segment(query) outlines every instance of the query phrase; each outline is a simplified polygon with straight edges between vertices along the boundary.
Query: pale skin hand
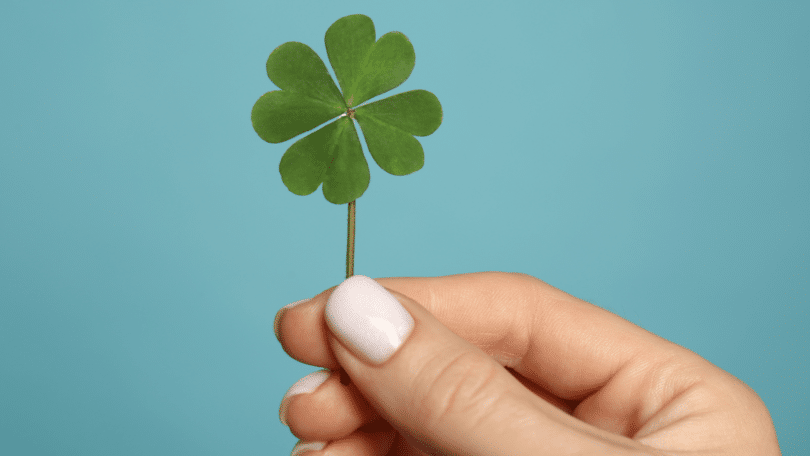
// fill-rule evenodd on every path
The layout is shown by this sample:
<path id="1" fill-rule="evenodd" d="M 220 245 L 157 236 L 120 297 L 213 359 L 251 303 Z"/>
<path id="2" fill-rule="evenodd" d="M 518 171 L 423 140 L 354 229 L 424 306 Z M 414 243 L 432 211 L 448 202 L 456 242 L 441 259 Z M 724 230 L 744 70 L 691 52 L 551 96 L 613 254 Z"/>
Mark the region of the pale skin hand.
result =
<path id="1" fill-rule="evenodd" d="M 770 414 L 759 396 L 741 381 L 690 351 L 653 334 L 612 313 L 567 294 L 529 275 L 510 273 L 488 272 L 429 278 L 375 278 L 412 312 L 417 327 L 428 312 L 454 333 L 485 352 L 503 366 L 531 392 L 539 407 L 559 426 L 593 436 L 594 443 L 604 439 L 624 445 L 628 452 L 620 454 L 706 456 L 772 456 L 781 455 Z M 331 442 L 323 451 L 311 452 L 306 455 L 354 456 L 427 455 L 409 444 L 365 399 L 354 383 L 365 379 L 341 380 L 341 368 L 329 344 L 335 342 L 324 321 L 324 307 L 334 287 L 281 314 L 279 332 L 283 348 L 294 360 L 336 371 L 314 393 L 295 396 L 290 400 L 286 419 L 293 434 L 301 440 Z M 541 454 L 537 448 L 526 448 L 525 454 Z M 593 451 L 579 454 L 615 454 Z"/>

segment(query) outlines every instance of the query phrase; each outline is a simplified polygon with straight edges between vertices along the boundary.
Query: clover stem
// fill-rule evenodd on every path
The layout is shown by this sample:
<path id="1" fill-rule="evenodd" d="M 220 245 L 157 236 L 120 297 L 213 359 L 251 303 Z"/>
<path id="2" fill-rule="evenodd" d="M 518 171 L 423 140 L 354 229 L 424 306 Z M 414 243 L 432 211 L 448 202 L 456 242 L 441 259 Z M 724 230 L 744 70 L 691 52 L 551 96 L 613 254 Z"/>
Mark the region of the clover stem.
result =
<path id="1" fill-rule="evenodd" d="M 347 246 L 346 267 L 347 273 L 346 277 L 347 279 L 354 275 L 354 255 L 355 233 L 355 200 L 348 203 L 348 237 Z"/>

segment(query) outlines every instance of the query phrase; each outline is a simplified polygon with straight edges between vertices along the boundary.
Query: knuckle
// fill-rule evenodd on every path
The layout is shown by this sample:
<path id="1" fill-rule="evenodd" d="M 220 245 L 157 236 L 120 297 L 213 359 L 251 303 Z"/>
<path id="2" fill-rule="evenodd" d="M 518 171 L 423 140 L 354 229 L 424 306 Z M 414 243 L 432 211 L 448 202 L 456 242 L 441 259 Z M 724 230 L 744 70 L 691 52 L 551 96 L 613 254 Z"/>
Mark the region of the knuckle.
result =
<path id="1" fill-rule="evenodd" d="M 430 428 L 451 425 L 455 426 L 460 417 L 473 427 L 487 417 L 498 403 L 499 398 L 502 394 L 495 385 L 499 367 L 493 363 L 482 363 L 476 352 L 464 352 L 443 360 L 426 364 L 412 400 L 412 410 L 416 411 L 416 416 L 422 417 L 425 427 Z"/>

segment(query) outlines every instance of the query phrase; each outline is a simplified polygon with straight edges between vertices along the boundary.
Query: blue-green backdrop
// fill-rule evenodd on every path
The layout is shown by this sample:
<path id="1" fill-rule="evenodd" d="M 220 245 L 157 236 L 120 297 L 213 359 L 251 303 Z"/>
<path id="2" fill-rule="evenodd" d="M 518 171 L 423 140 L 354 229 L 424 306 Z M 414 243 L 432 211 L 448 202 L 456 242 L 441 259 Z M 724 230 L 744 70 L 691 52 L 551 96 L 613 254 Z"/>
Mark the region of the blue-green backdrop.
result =
<path id="1" fill-rule="evenodd" d="M 369 158 L 372 184 L 357 203 L 356 273 L 371 276 L 435 276 L 492 270 L 528 273 L 694 351 L 749 384 L 770 408 L 784 455 L 808 454 L 808 263 L 810 223 L 810 1 L 722 1 L 504 2 L 368 1 L 78 1 L 74 2 L 3 0 L 0 15 L 0 455 L 286 455 L 297 439 L 278 420 L 279 400 L 293 381 L 317 369 L 288 358 L 272 334 L 273 315 L 285 304 L 313 295 L 344 280 L 347 206 L 327 203 L 320 190 L 310 196 L 294 196 L 281 182 L 277 165 L 291 141 L 274 146 L 259 139 L 249 122 L 253 102 L 273 87 L 263 66 L 270 52 L 285 41 L 307 42 L 325 61 L 324 32 L 337 18 L 361 12 L 373 18 L 378 35 L 395 30 L 405 33 L 416 48 L 416 67 L 407 82 L 387 95 L 420 88 L 434 92 L 443 104 L 444 124 L 431 136 L 423 138 L 425 168 L 404 178 L 386 174 Z"/>

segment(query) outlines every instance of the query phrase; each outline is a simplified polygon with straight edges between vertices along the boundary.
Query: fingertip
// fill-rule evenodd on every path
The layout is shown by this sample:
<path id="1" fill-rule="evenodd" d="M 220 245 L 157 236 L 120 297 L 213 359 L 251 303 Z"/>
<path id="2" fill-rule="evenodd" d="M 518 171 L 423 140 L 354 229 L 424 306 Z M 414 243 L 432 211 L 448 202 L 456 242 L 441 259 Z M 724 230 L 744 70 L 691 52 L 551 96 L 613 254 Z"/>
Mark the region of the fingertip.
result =
<path id="1" fill-rule="evenodd" d="M 276 314 L 274 320 L 274 332 L 277 339 L 280 343 L 280 332 L 279 334 L 281 320 L 285 312 L 289 309 L 303 303 L 310 301 L 313 298 L 308 298 L 306 299 L 300 300 L 286 305 L 279 310 Z"/>
<path id="2" fill-rule="evenodd" d="M 290 456 L 300 456 L 310 452 L 323 450 L 328 442 L 316 441 L 305 441 L 301 440 L 294 446 L 291 452 Z"/>

